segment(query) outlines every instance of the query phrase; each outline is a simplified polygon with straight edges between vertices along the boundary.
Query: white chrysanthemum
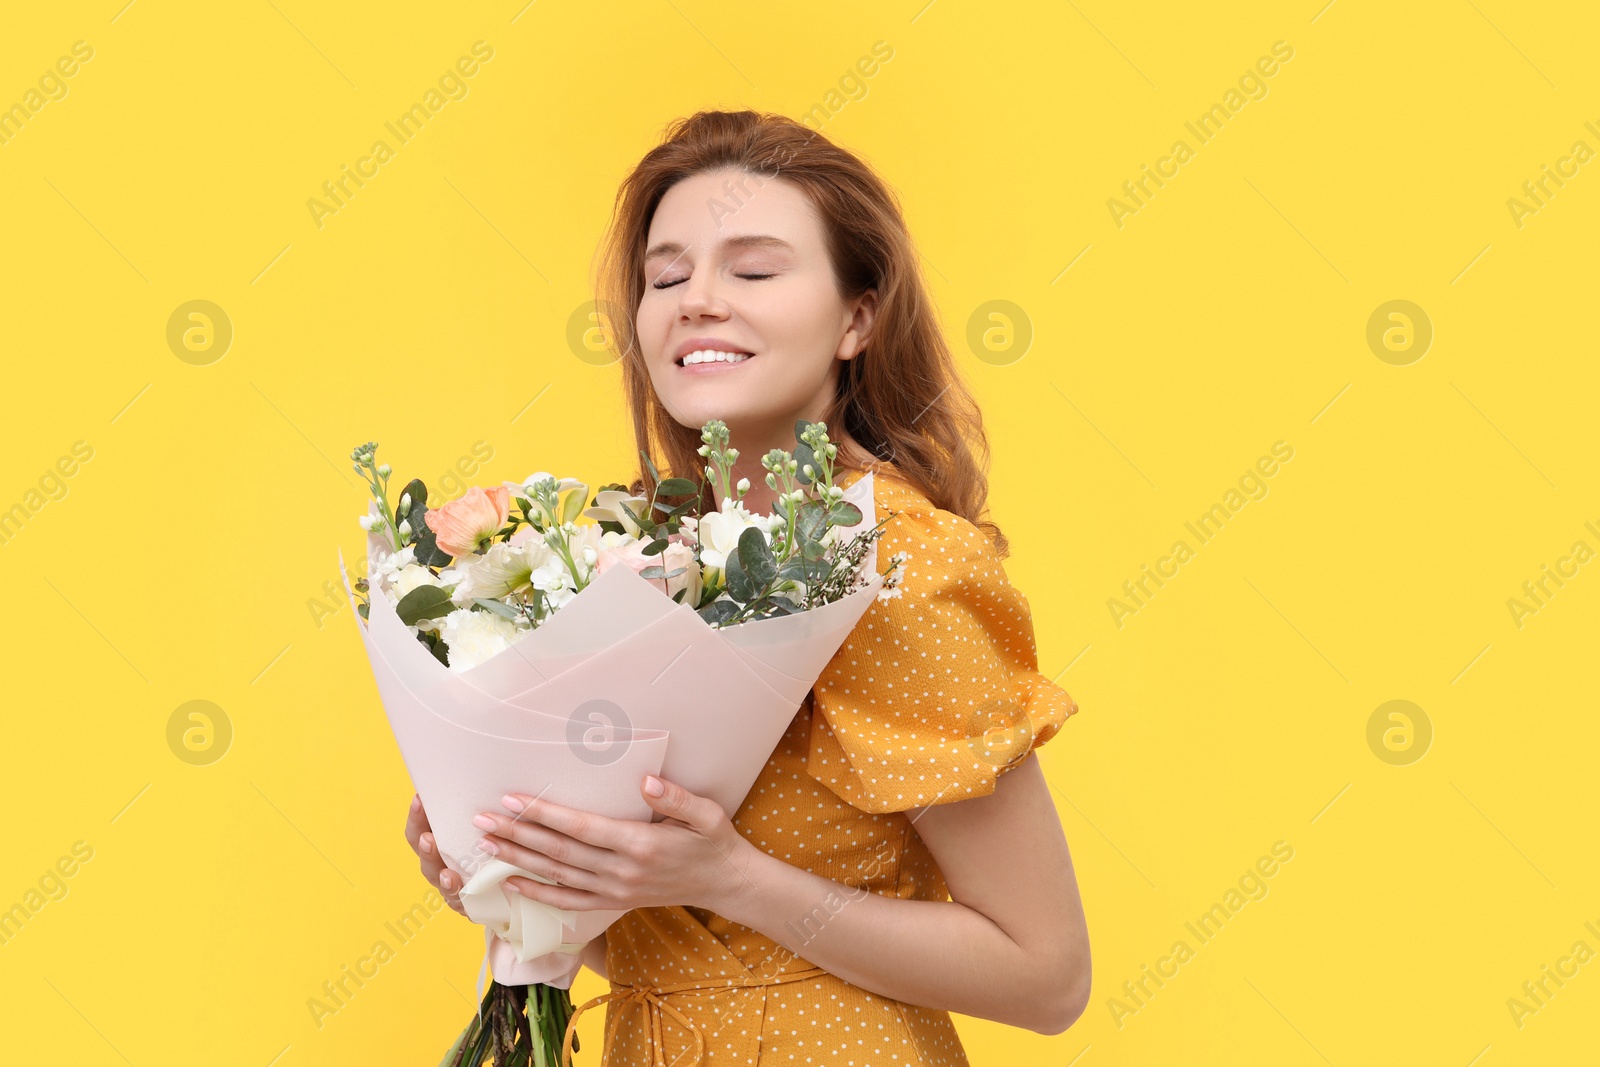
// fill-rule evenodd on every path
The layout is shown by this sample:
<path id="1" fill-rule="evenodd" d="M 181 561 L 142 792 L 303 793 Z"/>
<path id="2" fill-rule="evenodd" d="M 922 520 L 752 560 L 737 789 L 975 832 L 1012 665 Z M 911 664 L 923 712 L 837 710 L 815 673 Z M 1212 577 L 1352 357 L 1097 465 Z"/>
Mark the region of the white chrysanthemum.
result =
<path id="1" fill-rule="evenodd" d="M 462 671 L 472 668 L 507 648 L 518 638 L 527 632 L 512 620 L 490 612 L 462 609 L 458 609 L 447 615 L 440 626 L 440 635 L 448 648 L 449 667 L 453 670 Z"/>

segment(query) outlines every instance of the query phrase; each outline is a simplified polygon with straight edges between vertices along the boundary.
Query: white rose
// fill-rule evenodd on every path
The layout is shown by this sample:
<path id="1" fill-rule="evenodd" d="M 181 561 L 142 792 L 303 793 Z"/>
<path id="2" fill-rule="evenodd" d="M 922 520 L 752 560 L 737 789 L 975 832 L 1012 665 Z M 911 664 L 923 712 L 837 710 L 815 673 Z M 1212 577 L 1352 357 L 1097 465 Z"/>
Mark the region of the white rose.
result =
<path id="1" fill-rule="evenodd" d="M 415 589 L 424 585 L 440 585 L 438 581 L 427 568 L 416 564 L 408 564 L 400 569 L 393 578 L 392 589 L 397 599 L 403 598 Z"/>

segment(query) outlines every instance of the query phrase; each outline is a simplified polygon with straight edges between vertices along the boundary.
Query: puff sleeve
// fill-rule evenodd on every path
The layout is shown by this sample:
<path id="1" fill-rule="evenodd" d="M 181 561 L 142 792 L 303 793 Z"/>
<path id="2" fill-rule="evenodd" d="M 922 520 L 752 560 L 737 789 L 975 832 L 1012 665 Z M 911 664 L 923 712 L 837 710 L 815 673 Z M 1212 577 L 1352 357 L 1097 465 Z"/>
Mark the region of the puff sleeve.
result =
<path id="1" fill-rule="evenodd" d="M 910 556 L 897 597 L 875 601 L 816 681 L 812 691 L 813 715 L 806 771 L 853 807 L 872 813 L 886 813 L 991 795 L 998 777 L 1021 763 L 1029 752 L 1054 736 L 1078 707 L 1069 694 L 1039 673 L 1030 609 L 1022 592 L 1010 585 L 994 547 L 980 529 L 959 515 L 934 507 L 918 494 L 907 499 L 883 501 L 895 514 L 878 543 L 880 561 L 899 550 Z"/>

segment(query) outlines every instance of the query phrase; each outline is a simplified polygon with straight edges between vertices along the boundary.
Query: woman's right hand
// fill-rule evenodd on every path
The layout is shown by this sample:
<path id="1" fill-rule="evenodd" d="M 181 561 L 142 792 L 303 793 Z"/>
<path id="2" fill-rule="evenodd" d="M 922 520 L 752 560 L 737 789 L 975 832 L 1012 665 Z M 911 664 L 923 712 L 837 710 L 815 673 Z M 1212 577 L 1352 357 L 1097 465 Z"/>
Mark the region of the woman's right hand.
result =
<path id="1" fill-rule="evenodd" d="M 422 874 L 429 883 L 439 890 L 444 899 L 451 908 L 465 917 L 466 913 L 459 899 L 459 893 L 464 883 L 459 873 L 447 867 L 439 854 L 437 845 L 419 795 L 414 797 L 406 823 L 406 839 L 420 860 Z"/>

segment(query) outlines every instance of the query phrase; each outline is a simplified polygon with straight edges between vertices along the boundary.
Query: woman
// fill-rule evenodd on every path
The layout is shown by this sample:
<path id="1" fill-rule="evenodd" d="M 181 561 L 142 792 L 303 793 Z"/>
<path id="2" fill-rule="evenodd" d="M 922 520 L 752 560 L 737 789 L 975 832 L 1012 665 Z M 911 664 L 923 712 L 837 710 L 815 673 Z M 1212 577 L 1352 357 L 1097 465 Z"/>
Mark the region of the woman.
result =
<path id="1" fill-rule="evenodd" d="M 736 816 L 670 782 L 641 782 L 644 799 L 669 819 L 651 824 L 603 819 L 519 795 L 481 818 L 485 849 L 558 885 L 509 878 L 516 891 L 565 910 L 633 909 L 586 949 L 583 962 L 612 982 L 606 1021 L 603 1065 L 772 1063 L 967 1064 L 949 1011 L 1056 1035 L 1072 1024 L 1087 1005 L 1091 966 L 1085 919 L 1064 834 L 1033 748 L 1054 736 L 1077 705 L 1038 672 L 1029 605 L 1003 574 L 1004 536 L 980 515 L 986 496 L 982 420 L 953 366 L 893 194 L 855 157 L 792 120 L 748 112 L 705 112 L 677 123 L 623 184 L 601 275 L 638 440 L 664 470 L 698 476 L 699 427 L 716 417 L 730 426 L 750 510 L 772 510 L 759 459 L 771 448 L 793 449 L 796 419 L 827 422 L 847 486 L 871 470 L 878 513 L 896 512 L 879 544 L 879 559 L 903 550 L 911 558 L 898 597 L 876 601 L 817 681 Z M 414 804 L 407 831 L 427 877 L 459 911 L 460 875 L 441 866 L 423 812 Z M 737 714 L 737 693 L 708 697 L 708 714 Z"/>

